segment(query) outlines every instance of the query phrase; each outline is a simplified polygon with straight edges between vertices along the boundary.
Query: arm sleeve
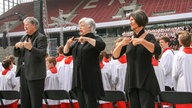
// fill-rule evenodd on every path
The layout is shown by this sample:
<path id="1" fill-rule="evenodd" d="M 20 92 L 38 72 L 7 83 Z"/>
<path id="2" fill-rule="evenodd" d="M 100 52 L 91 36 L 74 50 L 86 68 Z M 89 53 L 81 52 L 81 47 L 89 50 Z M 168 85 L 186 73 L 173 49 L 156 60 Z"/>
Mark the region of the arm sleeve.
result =
<path id="1" fill-rule="evenodd" d="M 33 48 L 31 50 L 32 55 L 36 56 L 38 58 L 42 58 L 43 57 L 44 58 L 46 54 L 47 48 L 47 40 L 46 36 L 41 36 L 35 41 L 37 41 L 36 44 L 36 46 L 33 45 Z"/>

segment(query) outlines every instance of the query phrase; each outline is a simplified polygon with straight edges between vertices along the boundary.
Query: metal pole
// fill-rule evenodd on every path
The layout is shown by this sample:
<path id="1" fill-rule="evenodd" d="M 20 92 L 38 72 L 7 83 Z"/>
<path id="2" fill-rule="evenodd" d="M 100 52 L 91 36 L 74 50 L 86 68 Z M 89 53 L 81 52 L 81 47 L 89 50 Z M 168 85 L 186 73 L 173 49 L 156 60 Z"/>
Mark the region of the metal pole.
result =
<path id="1" fill-rule="evenodd" d="M 63 45 L 64 38 L 64 34 L 63 31 L 64 33 L 63 27 L 61 22 L 60 24 L 60 29 L 61 27 L 60 34 L 60 46 Z"/>

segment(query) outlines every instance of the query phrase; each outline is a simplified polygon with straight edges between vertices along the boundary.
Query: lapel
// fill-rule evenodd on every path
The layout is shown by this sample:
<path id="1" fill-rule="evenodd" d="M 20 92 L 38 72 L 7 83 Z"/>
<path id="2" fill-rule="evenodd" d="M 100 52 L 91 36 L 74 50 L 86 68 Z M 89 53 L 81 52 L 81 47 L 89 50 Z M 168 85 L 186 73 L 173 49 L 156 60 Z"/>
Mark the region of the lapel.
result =
<path id="1" fill-rule="evenodd" d="M 37 32 L 32 36 L 31 41 L 33 46 L 35 46 L 36 42 L 35 42 L 39 33 Z"/>
<path id="2" fill-rule="evenodd" d="M 22 42 L 26 41 L 28 36 L 26 35 L 24 35 L 21 40 L 21 42 Z"/>

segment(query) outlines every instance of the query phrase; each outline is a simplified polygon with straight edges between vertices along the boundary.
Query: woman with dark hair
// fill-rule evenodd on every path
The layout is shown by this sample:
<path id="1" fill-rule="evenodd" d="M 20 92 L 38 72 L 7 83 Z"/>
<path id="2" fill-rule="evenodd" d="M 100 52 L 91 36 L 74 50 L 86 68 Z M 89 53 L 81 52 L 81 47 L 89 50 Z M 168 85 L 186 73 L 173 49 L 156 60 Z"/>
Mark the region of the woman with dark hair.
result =
<path id="1" fill-rule="evenodd" d="M 132 12 L 129 17 L 130 22 L 130 26 L 134 33 L 134 37 L 125 37 L 116 47 L 113 52 L 113 57 L 115 58 L 119 58 L 125 53 L 126 53 L 127 61 L 127 70 L 125 84 L 125 90 L 129 95 L 130 104 L 131 108 L 155 108 L 155 103 L 154 105 L 156 95 L 160 92 L 160 90 L 157 79 L 155 75 L 152 63 L 151 64 L 153 54 L 161 55 L 160 54 L 161 52 L 161 48 L 155 38 L 153 34 L 147 33 L 146 33 L 144 28 L 148 22 L 148 18 L 143 10 L 137 10 L 133 12 Z"/>

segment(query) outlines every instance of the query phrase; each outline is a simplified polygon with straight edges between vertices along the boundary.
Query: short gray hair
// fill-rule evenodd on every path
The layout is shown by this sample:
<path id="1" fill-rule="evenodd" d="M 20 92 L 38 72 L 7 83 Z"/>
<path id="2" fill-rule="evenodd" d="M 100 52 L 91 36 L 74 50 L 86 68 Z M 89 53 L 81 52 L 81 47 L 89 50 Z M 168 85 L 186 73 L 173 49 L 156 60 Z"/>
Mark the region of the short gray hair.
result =
<path id="1" fill-rule="evenodd" d="M 36 29 L 40 28 L 39 27 L 39 21 L 34 17 L 27 17 L 22 21 L 24 22 L 28 22 L 32 24 L 36 25 Z"/>
<path id="2" fill-rule="evenodd" d="M 96 34 L 96 25 L 94 19 L 85 17 L 83 17 L 83 18 L 79 20 L 79 25 L 81 22 L 85 22 L 86 25 L 91 26 L 92 26 L 91 33 Z"/>

